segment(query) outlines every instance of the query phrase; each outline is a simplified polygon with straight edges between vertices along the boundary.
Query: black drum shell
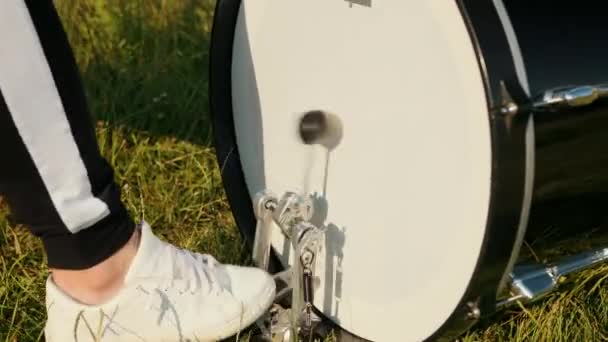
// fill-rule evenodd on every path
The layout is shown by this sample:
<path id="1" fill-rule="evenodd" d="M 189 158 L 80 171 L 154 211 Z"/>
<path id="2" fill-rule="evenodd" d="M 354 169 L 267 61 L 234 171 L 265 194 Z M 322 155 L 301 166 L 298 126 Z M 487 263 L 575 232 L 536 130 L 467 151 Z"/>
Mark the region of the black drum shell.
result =
<path id="1" fill-rule="evenodd" d="M 527 246 L 522 247 L 522 258 L 532 257 L 530 249 L 541 259 L 549 259 L 608 244 L 606 224 L 608 220 L 608 100 L 600 100 L 589 106 L 546 113 L 534 113 L 535 129 L 535 178 L 532 204 L 526 238 Z M 543 1 L 527 2 L 510 1 L 505 4 L 518 40 L 525 66 L 532 95 L 538 94 L 555 87 L 608 83 L 608 45 L 606 41 L 608 25 L 599 2 L 585 2 L 585 6 L 569 6 L 565 3 Z"/>

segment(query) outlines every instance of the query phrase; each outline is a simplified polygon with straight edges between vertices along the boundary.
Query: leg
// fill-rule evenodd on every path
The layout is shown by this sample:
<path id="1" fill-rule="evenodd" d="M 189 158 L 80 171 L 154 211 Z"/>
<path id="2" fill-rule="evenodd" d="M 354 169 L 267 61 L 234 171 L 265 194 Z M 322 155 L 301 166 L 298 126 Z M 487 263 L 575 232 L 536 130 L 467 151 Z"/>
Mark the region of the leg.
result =
<path id="1" fill-rule="evenodd" d="M 119 252 L 133 236 L 134 224 L 121 202 L 119 188 L 114 182 L 112 169 L 99 153 L 95 135 L 74 60 L 58 18 L 53 10 L 51 1 L 29 1 L 24 4 L 17 1 L 0 4 L 0 39 L 3 43 L 0 58 L 0 148 L 8 163 L 0 169 L 0 191 L 9 203 L 15 221 L 29 227 L 34 234 L 42 239 L 55 280 L 71 294 L 86 302 L 95 301 L 101 292 L 110 292 L 119 286 L 115 274 L 124 273 L 128 263 Z M 117 257 L 127 265 L 116 265 Z"/>
<path id="2" fill-rule="evenodd" d="M 269 306 L 274 293 L 272 279 L 260 270 L 222 265 L 209 256 L 181 250 L 156 238 L 147 224 L 136 230 L 120 199 L 119 187 L 114 183 L 112 169 L 100 155 L 73 56 L 51 0 L 0 1 L 0 149 L 6 162 L 0 169 L 0 192 L 7 200 L 15 220 L 27 226 L 43 241 L 52 275 L 47 282 L 47 341 L 67 341 L 90 333 L 87 326 L 102 327 L 103 341 L 132 340 L 136 337 L 157 340 L 193 338 L 215 339 L 228 336 L 254 321 Z"/>
<path id="3" fill-rule="evenodd" d="M 0 168 L 0 189 L 9 203 L 15 220 L 30 227 L 33 233 L 42 239 L 47 252 L 49 267 L 64 269 L 86 269 L 106 259 L 124 245 L 132 235 L 134 226 L 120 200 L 120 190 L 114 182 L 112 169 L 99 153 L 95 135 L 75 64 L 57 17 L 48 15 L 52 3 L 48 1 L 27 1 L 34 21 L 30 19 L 28 9 L 17 1 L 0 4 L 0 40 L 4 43 L 0 55 L 0 148 L 8 164 Z"/>

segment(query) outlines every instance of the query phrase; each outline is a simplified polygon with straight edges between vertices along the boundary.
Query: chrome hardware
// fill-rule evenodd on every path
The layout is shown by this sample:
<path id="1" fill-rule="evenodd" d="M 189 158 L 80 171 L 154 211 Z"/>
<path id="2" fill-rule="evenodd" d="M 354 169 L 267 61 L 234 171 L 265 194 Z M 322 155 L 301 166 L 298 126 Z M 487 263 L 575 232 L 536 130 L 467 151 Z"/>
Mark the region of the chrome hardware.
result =
<path id="1" fill-rule="evenodd" d="M 313 215 L 314 209 L 312 199 L 289 191 L 279 200 L 271 192 L 262 192 L 254 197 L 254 208 L 258 221 L 253 249 L 253 259 L 258 266 L 268 271 L 268 262 L 271 248 L 272 228 L 276 224 L 285 237 L 290 241 L 293 253 L 293 266 L 287 270 L 275 275 L 275 282 L 284 284 L 283 288 L 278 291 L 275 299 L 275 303 L 284 299 L 291 293 L 291 307 L 274 314 L 275 320 L 278 315 L 280 324 L 270 327 L 265 334 L 271 341 L 279 341 L 292 340 L 298 336 L 311 334 L 316 322 L 321 322 L 312 310 L 313 304 L 315 261 L 322 248 L 325 237 L 325 231 L 309 222 Z M 285 318 L 289 316 L 290 328 L 286 331 Z M 258 322 L 259 327 L 265 326 Z"/>
<path id="2" fill-rule="evenodd" d="M 280 227 L 284 235 L 290 239 L 293 235 L 293 229 L 298 223 L 307 221 L 311 219 L 314 212 L 312 199 L 309 197 L 304 197 L 292 192 L 287 192 L 281 199 L 272 211 L 272 216 L 277 225 Z M 276 202 L 276 199 L 267 199 L 265 201 Z"/>
<path id="3" fill-rule="evenodd" d="M 509 102 L 511 103 L 508 103 L 502 107 L 501 108 L 501 114 L 506 115 L 514 115 L 518 113 L 519 107 L 513 102 Z"/>
<path id="4" fill-rule="evenodd" d="M 481 317 L 481 312 L 477 303 L 475 302 L 468 302 L 466 305 L 468 311 L 467 314 L 467 319 L 472 320 L 477 320 Z"/>
<path id="5" fill-rule="evenodd" d="M 256 195 L 254 199 L 254 210 L 255 214 L 258 219 L 256 227 L 255 237 L 253 246 L 252 259 L 257 266 L 263 269 L 267 270 L 269 266 L 270 253 L 271 247 L 272 219 L 272 214 L 278 205 L 276 198 L 270 192 L 263 192 Z"/>
<path id="6" fill-rule="evenodd" d="M 608 83 L 606 84 L 575 86 L 553 88 L 545 91 L 541 94 L 531 99 L 531 109 L 536 112 L 547 112 L 556 111 L 565 108 L 572 108 L 590 105 L 599 99 L 608 97 Z M 501 96 L 502 100 L 498 109 L 500 114 L 507 116 L 515 116 L 520 110 L 519 106 L 512 98 L 504 82 L 501 81 L 500 86 Z"/>
<path id="7" fill-rule="evenodd" d="M 548 90 L 533 100 L 533 109 L 536 111 L 550 111 L 559 109 L 565 107 L 578 107 L 588 105 L 603 97 L 608 97 L 608 84 L 601 84 L 597 85 L 591 85 L 567 87 L 562 87 Z"/>
<path id="8" fill-rule="evenodd" d="M 279 200 L 270 192 L 264 191 L 257 194 L 254 198 L 254 211 L 258 221 L 257 223 L 255 237 L 253 247 L 253 260 L 258 267 L 267 270 L 271 246 L 271 235 L 273 222 L 277 224 L 287 238 L 291 238 L 294 234 L 293 229 L 297 224 L 310 220 L 313 214 L 313 206 L 312 199 L 307 197 L 297 195 L 296 193 L 288 192 Z"/>
<path id="9" fill-rule="evenodd" d="M 552 265 L 534 264 L 520 265 L 516 265 L 510 275 L 510 288 L 512 296 L 499 302 L 496 306 L 501 307 L 507 306 L 518 301 L 525 302 L 531 302 L 540 299 L 552 291 L 559 283 L 563 278 L 586 269 L 590 268 L 608 260 L 608 248 L 603 248 L 594 251 L 578 254 L 564 259 Z"/>
<path id="10" fill-rule="evenodd" d="M 501 94 L 501 101 L 500 114 L 507 116 L 512 116 L 517 114 L 519 110 L 518 106 L 513 99 L 506 86 L 503 80 L 500 83 L 501 90 L 500 88 Z"/>
<path id="11" fill-rule="evenodd" d="M 312 329 L 312 317 L 311 319 L 312 311 L 314 290 L 313 287 L 313 280 L 312 263 L 314 259 L 314 254 L 308 250 L 302 254 L 301 259 L 302 264 L 303 268 L 302 274 L 303 292 L 303 298 L 305 314 L 303 328 L 305 331 L 310 333 Z"/>
<path id="12" fill-rule="evenodd" d="M 290 313 L 288 310 L 284 310 L 280 305 L 274 304 L 266 315 L 262 319 L 257 321 L 257 326 L 260 331 L 260 335 L 256 335 L 256 341 L 273 342 L 290 342 L 292 338 L 290 317 Z"/>

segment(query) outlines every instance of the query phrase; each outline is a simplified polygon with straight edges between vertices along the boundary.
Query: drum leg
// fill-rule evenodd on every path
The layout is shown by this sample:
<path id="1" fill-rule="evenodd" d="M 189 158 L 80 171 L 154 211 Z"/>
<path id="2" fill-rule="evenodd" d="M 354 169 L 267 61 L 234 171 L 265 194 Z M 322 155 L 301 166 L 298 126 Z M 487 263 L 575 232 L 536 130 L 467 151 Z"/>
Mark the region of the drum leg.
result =
<path id="1" fill-rule="evenodd" d="M 607 247 L 565 258 L 556 263 L 548 265 L 540 264 L 534 264 L 516 265 L 511 273 L 509 286 L 512 296 L 498 302 L 497 307 L 502 308 L 508 306 L 518 301 L 523 302 L 531 302 L 542 298 L 549 293 L 554 290 L 561 280 L 565 277 L 593 267 L 608 260 L 608 247 Z"/>

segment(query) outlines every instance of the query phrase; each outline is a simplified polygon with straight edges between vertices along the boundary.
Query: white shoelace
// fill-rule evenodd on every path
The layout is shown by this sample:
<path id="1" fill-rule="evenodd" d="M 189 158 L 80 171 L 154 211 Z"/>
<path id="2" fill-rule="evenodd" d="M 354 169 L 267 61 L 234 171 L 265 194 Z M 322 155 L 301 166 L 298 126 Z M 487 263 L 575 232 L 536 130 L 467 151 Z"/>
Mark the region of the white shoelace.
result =
<path id="1" fill-rule="evenodd" d="M 182 294 L 188 293 L 193 294 L 197 293 L 206 288 L 208 289 L 208 294 L 220 295 L 224 290 L 216 272 L 216 266 L 219 264 L 216 259 L 209 255 L 197 253 L 173 246 L 169 246 L 170 251 L 169 256 L 169 261 L 172 267 L 172 275 L 171 279 L 165 286 L 164 290 L 167 291 L 173 289 Z M 186 288 L 176 288 L 176 280 L 186 284 Z"/>

